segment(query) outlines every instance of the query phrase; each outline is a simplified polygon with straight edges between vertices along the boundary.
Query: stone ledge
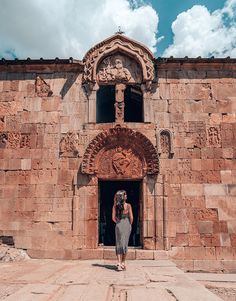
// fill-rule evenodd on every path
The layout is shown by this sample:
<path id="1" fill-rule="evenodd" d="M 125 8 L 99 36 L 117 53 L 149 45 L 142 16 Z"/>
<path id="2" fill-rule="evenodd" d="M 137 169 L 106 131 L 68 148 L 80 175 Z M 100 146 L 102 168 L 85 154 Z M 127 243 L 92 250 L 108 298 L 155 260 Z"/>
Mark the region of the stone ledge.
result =
<path id="1" fill-rule="evenodd" d="M 96 249 L 89 249 L 67 250 L 46 250 L 48 251 L 29 249 L 27 252 L 30 257 L 34 258 L 63 259 L 68 260 L 66 259 L 79 260 L 99 259 L 112 260 L 116 260 L 115 248 L 98 248 Z M 163 250 L 146 250 L 140 249 L 130 248 L 127 255 L 127 260 L 169 260 L 168 252 Z"/>

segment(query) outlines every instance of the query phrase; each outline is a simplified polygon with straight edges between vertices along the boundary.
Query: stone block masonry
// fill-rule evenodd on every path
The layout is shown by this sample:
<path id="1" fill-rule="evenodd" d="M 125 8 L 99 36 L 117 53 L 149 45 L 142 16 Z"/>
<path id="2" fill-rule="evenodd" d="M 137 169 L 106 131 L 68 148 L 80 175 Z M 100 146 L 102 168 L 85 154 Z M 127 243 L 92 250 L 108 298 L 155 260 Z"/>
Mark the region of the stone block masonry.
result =
<path id="1" fill-rule="evenodd" d="M 234 261 L 236 254 L 236 121 L 236 67 L 234 59 L 155 59 L 147 47 L 118 34 L 91 48 L 82 61 L 74 60 L 52 60 L 0 61 L 0 236 L 13 237 L 15 247 L 27 250 L 32 257 L 79 258 L 89 251 L 89 257 L 102 256 L 99 247 L 99 230 L 101 225 L 100 198 L 100 181 L 140 182 L 138 222 L 141 252 L 136 257 L 155 258 L 145 250 L 169 250 L 169 254 L 176 260 L 228 259 Z M 97 94 L 98 88 L 110 86 L 115 87 L 115 113 L 113 122 L 96 122 Z M 136 121 L 135 113 L 139 106 L 130 108 L 131 121 L 126 121 L 127 95 L 126 87 L 132 95 L 130 101 L 134 107 L 138 98 L 143 103 L 142 120 Z M 107 251 L 105 256 L 113 256 Z"/>

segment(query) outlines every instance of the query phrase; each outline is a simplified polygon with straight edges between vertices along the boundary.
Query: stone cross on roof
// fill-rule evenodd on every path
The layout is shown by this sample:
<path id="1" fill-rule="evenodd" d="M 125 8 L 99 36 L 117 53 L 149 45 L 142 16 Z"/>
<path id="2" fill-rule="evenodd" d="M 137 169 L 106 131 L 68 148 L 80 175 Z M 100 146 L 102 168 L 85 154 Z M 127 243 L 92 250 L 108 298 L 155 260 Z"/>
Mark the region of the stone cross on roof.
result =
<path id="1" fill-rule="evenodd" d="M 124 34 L 125 32 L 121 30 L 121 26 L 118 26 L 118 31 L 114 33 L 117 34 Z"/>

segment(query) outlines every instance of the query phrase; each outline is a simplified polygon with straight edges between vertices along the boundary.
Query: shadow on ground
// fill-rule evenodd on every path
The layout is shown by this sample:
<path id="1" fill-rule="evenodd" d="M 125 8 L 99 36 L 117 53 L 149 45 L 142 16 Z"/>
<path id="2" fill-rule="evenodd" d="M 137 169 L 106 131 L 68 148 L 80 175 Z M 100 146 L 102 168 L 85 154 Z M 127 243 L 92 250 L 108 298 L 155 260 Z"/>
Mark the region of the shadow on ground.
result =
<path id="1" fill-rule="evenodd" d="M 111 270 L 116 270 L 117 272 L 117 266 L 115 265 L 101 264 L 96 263 L 91 265 L 93 266 L 105 268 Z"/>

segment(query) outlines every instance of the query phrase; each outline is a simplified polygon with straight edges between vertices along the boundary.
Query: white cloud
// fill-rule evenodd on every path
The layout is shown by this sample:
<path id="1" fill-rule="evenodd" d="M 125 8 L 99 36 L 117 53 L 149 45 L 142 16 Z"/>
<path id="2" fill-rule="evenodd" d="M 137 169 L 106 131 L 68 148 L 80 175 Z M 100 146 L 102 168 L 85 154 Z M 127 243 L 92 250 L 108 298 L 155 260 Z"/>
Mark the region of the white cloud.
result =
<path id="1" fill-rule="evenodd" d="M 223 9 L 216 10 L 211 14 L 205 6 L 197 5 L 194 6 L 190 9 L 178 15 L 176 19 L 172 24 L 172 30 L 174 35 L 173 42 L 165 51 L 163 55 L 167 57 L 172 56 L 177 57 L 181 57 L 185 56 L 194 57 L 200 56 L 205 57 L 213 56 L 218 57 L 225 57 L 227 56 L 236 57 L 236 0 L 227 0 Z"/>
<path id="2" fill-rule="evenodd" d="M 157 31 L 158 21 L 158 16 L 154 9 L 149 5 L 145 5 L 141 2 L 136 0 L 129 2 L 129 0 L 52 0 L 19 0 L 15 1 L 7 0 L 1 0 L 0 15 L 0 55 L 12 59 L 12 52 L 19 58 L 24 59 L 28 57 L 35 58 L 43 57 L 46 58 L 52 58 L 56 57 L 65 58 L 71 57 L 82 59 L 86 51 L 95 44 L 112 35 L 118 30 L 119 25 L 126 35 L 146 44 L 154 52 L 157 41 L 155 35 Z"/>

